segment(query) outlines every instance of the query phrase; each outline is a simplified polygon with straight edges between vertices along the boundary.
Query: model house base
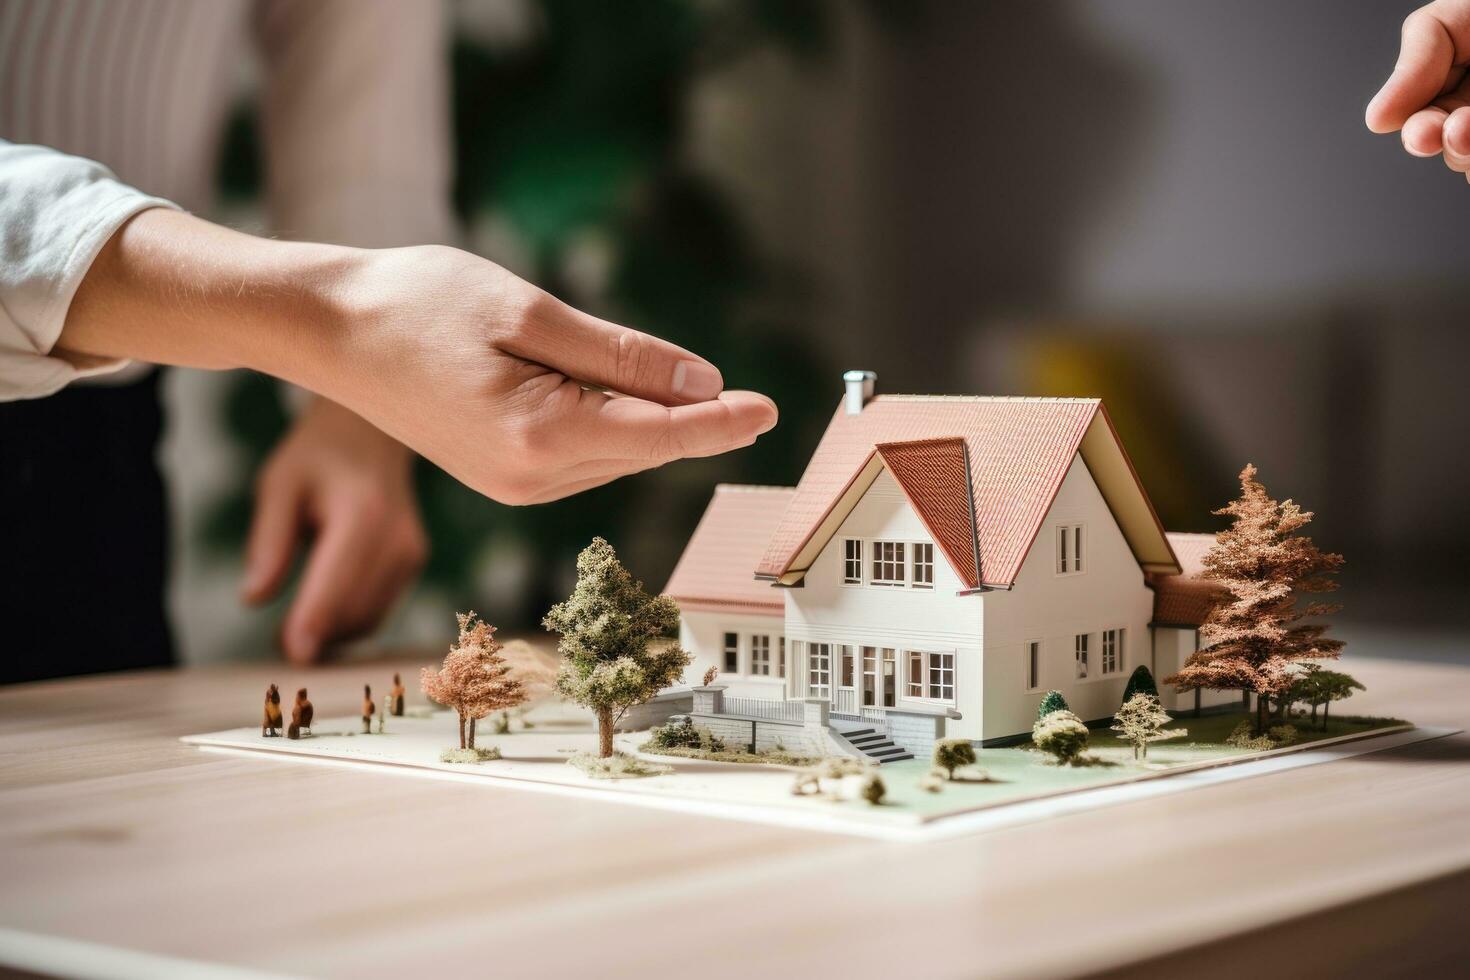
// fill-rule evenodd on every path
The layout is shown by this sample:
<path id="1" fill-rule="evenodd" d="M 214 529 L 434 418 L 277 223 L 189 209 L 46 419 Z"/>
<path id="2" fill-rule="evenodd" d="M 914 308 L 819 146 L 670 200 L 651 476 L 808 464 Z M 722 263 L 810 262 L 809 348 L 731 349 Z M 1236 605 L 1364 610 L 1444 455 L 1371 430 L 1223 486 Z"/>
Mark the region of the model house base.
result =
<path id="1" fill-rule="evenodd" d="M 848 390 L 796 488 L 720 485 L 665 589 L 682 609 L 681 642 L 694 658 L 684 680 L 692 687 L 712 666 L 719 674 L 714 690 L 694 692 L 697 720 L 750 744 L 792 741 L 880 759 L 926 757 L 940 736 L 994 744 L 1029 734 L 1041 697 L 1054 688 L 1084 720 L 1113 716 L 1131 670 L 1143 663 L 1158 677 L 1173 673 L 1198 646 L 1197 631 L 1217 593 L 1198 576 L 1213 535 L 1165 533 L 1100 400 L 872 395 L 872 373 L 848 372 Z M 1165 706 L 1177 712 L 1234 704 L 1232 694 L 1161 690 Z"/>

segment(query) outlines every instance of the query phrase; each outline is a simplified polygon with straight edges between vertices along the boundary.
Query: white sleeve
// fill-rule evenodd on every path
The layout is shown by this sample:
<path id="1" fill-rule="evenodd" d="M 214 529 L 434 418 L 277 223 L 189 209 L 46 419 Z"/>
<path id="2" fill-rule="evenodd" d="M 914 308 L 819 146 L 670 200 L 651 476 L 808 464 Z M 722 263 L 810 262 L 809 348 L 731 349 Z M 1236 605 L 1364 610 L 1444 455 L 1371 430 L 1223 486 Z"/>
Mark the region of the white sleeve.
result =
<path id="1" fill-rule="evenodd" d="M 127 361 L 52 356 L 52 351 L 62 329 L 73 296 L 98 253 L 123 223 L 137 212 L 154 207 L 176 207 L 169 202 L 142 193 L 118 181 L 107 168 L 98 163 L 39 146 L 14 144 L 0 139 L 0 401 L 48 396 L 77 378 L 119 370 Z"/>

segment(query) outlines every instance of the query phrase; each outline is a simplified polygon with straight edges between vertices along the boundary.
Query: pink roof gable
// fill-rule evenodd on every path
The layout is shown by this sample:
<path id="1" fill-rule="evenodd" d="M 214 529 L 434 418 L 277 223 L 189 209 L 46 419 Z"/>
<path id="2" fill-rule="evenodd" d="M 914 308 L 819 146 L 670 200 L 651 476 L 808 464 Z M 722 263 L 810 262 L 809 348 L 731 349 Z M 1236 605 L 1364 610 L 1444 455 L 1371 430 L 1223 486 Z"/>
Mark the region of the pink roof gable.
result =
<path id="1" fill-rule="evenodd" d="M 925 525 L 954 570 L 969 589 L 979 586 L 976 530 L 964 441 L 957 437 L 950 438 L 878 444 L 876 452 L 905 495 L 910 505 Z"/>
<path id="2" fill-rule="evenodd" d="M 776 578 L 794 570 L 790 564 L 815 533 L 862 466 L 880 444 L 952 438 L 963 440 L 968 457 L 979 565 L 979 585 L 1010 587 L 1101 403 L 1096 399 L 1021 398 L 891 395 L 872 398 L 858 415 L 850 415 L 839 405 L 757 567 L 757 575 Z"/>
<path id="3" fill-rule="evenodd" d="M 712 498 L 663 591 L 687 609 L 705 608 L 765 615 L 783 615 L 785 597 L 768 582 L 756 581 L 750 573 L 763 553 L 765 546 L 795 492 L 794 488 L 718 484 Z"/>
<path id="4" fill-rule="evenodd" d="M 1195 627 L 1201 625 L 1225 593 L 1224 588 L 1214 581 L 1203 578 L 1203 558 L 1216 544 L 1215 534 L 1168 532 L 1167 537 L 1179 561 L 1182 571 L 1180 575 L 1153 575 L 1148 578 L 1155 591 L 1154 622 L 1160 625 Z"/>

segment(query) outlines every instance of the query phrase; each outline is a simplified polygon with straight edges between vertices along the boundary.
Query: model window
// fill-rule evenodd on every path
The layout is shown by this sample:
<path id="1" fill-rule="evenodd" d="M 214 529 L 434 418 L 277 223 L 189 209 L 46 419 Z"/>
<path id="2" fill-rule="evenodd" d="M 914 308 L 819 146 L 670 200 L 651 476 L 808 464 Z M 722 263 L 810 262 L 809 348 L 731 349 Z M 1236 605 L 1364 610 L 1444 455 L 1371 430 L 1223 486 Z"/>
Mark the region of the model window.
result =
<path id="1" fill-rule="evenodd" d="M 844 539 L 843 584 L 860 584 L 862 580 L 862 541 L 855 539 Z"/>
<path id="2" fill-rule="evenodd" d="M 849 645 L 841 645 L 841 687 L 848 688 L 854 687 L 854 658 L 853 647 Z"/>
<path id="3" fill-rule="evenodd" d="M 724 672 L 732 674 L 738 673 L 738 634 L 728 632 L 724 634 L 723 645 Z"/>
<path id="4" fill-rule="evenodd" d="M 1040 665 L 1040 655 L 1041 645 L 1040 641 L 1027 641 L 1026 646 L 1026 686 L 1028 690 L 1034 690 L 1040 687 L 1039 671 Z"/>
<path id="5" fill-rule="evenodd" d="M 1124 630 L 1119 629 L 1105 630 L 1102 635 L 1101 662 L 1101 673 L 1106 674 L 1118 673 L 1121 669 L 1123 654 L 1123 638 Z"/>
<path id="6" fill-rule="evenodd" d="M 786 640 L 783 635 L 778 638 L 778 650 L 777 677 L 786 678 Z"/>
<path id="7" fill-rule="evenodd" d="M 750 638 L 750 651 L 751 663 L 750 672 L 755 675 L 769 676 L 771 672 L 771 662 L 770 635 L 752 634 Z"/>
<path id="8" fill-rule="evenodd" d="M 907 696 L 911 698 L 924 698 L 924 654 L 911 651 L 908 655 Z"/>
<path id="9" fill-rule="evenodd" d="M 933 588 L 933 543 L 915 543 L 913 547 L 913 564 L 912 585 L 916 588 Z"/>
<path id="10" fill-rule="evenodd" d="M 954 655 L 950 653 L 929 653 L 929 671 L 928 698 L 949 701 L 954 700 Z"/>
<path id="11" fill-rule="evenodd" d="M 1057 574 L 1071 574 L 1083 571 L 1083 525 L 1058 525 L 1057 530 Z"/>
<path id="12" fill-rule="evenodd" d="M 904 584 L 906 576 L 905 544 L 901 542 L 883 541 L 873 541 L 872 546 L 871 583 L 877 585 L 893 585 L 900 586 Z"/>
<path id="13" fill-rule="evenodd" d="M 830 681 L 830 667 L 831 645 L 823 643 L 812 643 L 810 647 L 809 670 L 809 688 L 811 696 L 818 697 L 825 697 L 829 695 Z"/>
<path id="14" fill-rule="evenodd" d="M 1078 634 L 1075 638 L 1075 651 L 1076 675 L 1078 679 L 1085 679 L 1088 675 L 1089 634 Z"/>

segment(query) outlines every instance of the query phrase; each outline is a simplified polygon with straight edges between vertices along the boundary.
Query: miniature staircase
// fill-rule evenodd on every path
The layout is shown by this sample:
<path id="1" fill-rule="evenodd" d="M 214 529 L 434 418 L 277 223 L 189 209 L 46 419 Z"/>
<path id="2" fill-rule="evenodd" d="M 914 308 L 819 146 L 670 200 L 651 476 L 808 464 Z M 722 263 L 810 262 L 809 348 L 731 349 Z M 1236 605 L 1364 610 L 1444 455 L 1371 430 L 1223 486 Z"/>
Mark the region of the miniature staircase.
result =
<path id="1" fill-rule="evenodd" d="M 897 746 L 884 734 L 871 728 L 843 731 L 842 736 L 855 748 L 871 759 L 881 764 L 915 758 L 912 754 Z"/>

